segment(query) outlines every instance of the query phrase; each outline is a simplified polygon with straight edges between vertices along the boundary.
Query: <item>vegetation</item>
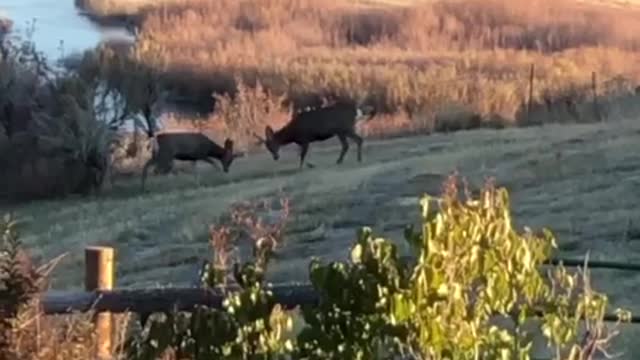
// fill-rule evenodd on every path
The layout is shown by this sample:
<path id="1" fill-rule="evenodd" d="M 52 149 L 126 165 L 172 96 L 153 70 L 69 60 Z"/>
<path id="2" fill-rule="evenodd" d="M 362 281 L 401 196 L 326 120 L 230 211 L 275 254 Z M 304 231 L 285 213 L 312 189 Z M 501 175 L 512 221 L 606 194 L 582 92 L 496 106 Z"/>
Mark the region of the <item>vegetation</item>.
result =
<path id="1" fill-rule="evenodd" d="M 292 314 L 283 314 L 263 285 L 261 267 L 250 264 L 235 274 L 242 291 L 230 294 L 223 310 L 201 309 L 190 315 L 177 314 L 150 322 L 148 333 L 133 343 L 139 357 L 148 359 L 174 347 L 176 358 L 226 355 L 232 358 L 359 359 L 390 359 L 398 355 L 414 359 L 532 358 L 534 338 L 542 334 L 555 354 L 555 359 L 592 359 L 615 334 L 602 323 L 608 304 L 607 296 L 591 289 L 587 268 L 580 274 L 569 274 L 563 266 L 555 267 L 547 280 L 539 268 L 556 247 L 554 237 L 547 229 L 538 234 L 527 231 L 519 234 L 512 226 L 507 192 L 488 183 L 476 197 L 461 198 L 456 177 L 451 177 L 445 185 L 442 197 L 434 198 L 426 195 L 421 199 L 422 221 L 418 229 L 408 227 L 404 236 L 416 252 L 417 262 L 412 266 L 399 258 L 397 248 L 392 242 L 375 236 L 370 228 L 361 229 L 351 249 L 351 261 L 324 264 L 317 260 L 311 261 L 309 278 L 320 297 L 320 306 L 303 307 L 298 331 L 294 331 Z M 619 309 L 620 320 L 630 315 Z M 496 316 L 503 317 L 504 322 L 496 322 Z M 208 334 L 218 334 L 214 341 Z M 437 212 L 431 207 L 438 203 Z"/>
<path id="2" fill-rule="evenodd" d="M 486 126 L 499 128 L 512 124 L 601 120 L 615 117 L 632 102 L 636 82 L 639 38 L 626 30 L 640 27 L 635 9 L 627 11 L 564 1 L 540 0 L 533 6 L 495 0 L 487 2 L 440 2 L 416 3 L 406 7 L 384 6 L 356 6 L 349 0 L 324 5 L 310 0 L 230 1 L 168 1 L 154 7 L 141 6 L 128 12 L 142 14 L 139 39 L 132 52 L 101 48 L 86 53 L 77 70 L 57 77 L 73 77 L 87 99 L 82 100 L 85 125 L 92 128 L 97 150 L 110 143 L 108 153 L 92 151 L 78 157 L 94 166 L 76 165 L 78 184 L 60 184 L 56 175 L 50 180 L 55 186 L 41 188 L 43 194 L 85 192 L 92 188 L 99 188 L 107 168 L 118 173 L 136 173 L 149 153 L 136 128 L 142 128 L 149 136 L 156 130 L 155 117 L 164 105 L 163 94 L 177 93 L 193 99 L 209 111 L 215 102 L 215 111 L 194 126 L 219 142 L 230 136 L 244 151 L 254 146 L 252 133 L 268 124 L 280 128 L 300 108 L 320 105 L 326 96 L 335 95 L 361 100 L 378 108 L 378 117 L 359 125 L 359 132 L 367 137 L 397 135 L 422 131 L 449 131 Z M 112 133 L 131 120 L 137 124 L 133 139 L 115 135 L 92 125 L 92 118 L 106 119 Z M 116 3 L 96 1 L 93 6 L 108 6 L 104 13 L 115 14 Z M 535 65 L 532 98 L 528 103 L 530 65 Z M 593 105 L 592 71 L 597 74 L 597 105 Z M 40 114 L 57 114 L 51 109 L 38 109 Z M 22 158 L 16 167 L 32 166 Z M 26 66 L 27 71 L 37 72 L 32 64 Z M 83 141 L 73 140 L 86 151 Z M 605 20 L 616 17 L 616 23 Z"/>
<path id="3" fill-rule="evenodd" d="M 356 6 L 348 0 L 329 3 L 306 0 L 232 1 L 189 0 L 151 10 L 141 24 L 138 48 L 143 63 L 168 72 L 168 84 L 186 96 L 211 103 L 211 94 L 235 94 L 238 78 L 252 87 L 257 83 L 277 95 L 285 94 L 296 108 L 319 104 L 320 96 L 336 94 L 369 101 L 392 116 L 370 124 L 373 134 L 428 130 L 451 130 L 482 126 L 502 126 L 515 123 L 534 123 L 554 121 L 590 121 L 602 116 L 593 113 L 591 83 L 592 72 L 596 72 L 602 112 L 605 117 L 610 96 L 630 93 L 639 79 L 637 67 L 640 40 L 632 29 L 640 28 L 638 10 L 611 8 L 568 1 L 458 1 L 420 2 L 404 7 L 382 6 Z M 535 65 L 532 115 L 526 116 L 530 68 Z"/>
<path id="4" fill-rule="evenodd" d="M 587 268 L 571 275 L 561 264 L 545 276 L 541 266 L 552 254 L 557 245 L 549 230 L 519 232 L 513 227 L 507 190 L 488 183 L 474 197 L 467 188 L 463 198 L 456 177 L 449 177 L 440 197 L 423 196 L 421 200 L 421 223 L 406 228 L 405 238 L 415 251 L 416 259 L 413 264 L 401 258 L 393 242 L 376 236 L 370 228 L 361 228 L 350 250 L 351 260 L 326 263 L 314 259 L 309 266 L 309 278 L 320 297 L 318 306 L 304 307 L 301 312 L 284 311 L 276 302 L 263 281 L 276 244 L 282 244 L 282 230 L 289 212 L 288 201 L 281 201 L 282 218 L 268 227 L 254 214 L 269 207 L 240 204 L 231 211 L 226 223 L 210 228 L 215 257 L 203 273 L 203 287 L 237 284 L 240 289 L 228 292 L 223 309 L 200 307 L 189 313 L 157 314 L 145 321 L 142 328 L 130 326 L 122 357 L 138 359 L 226 358 L 263 359 L 385 359 L 397 356 L 414 359 L 533 358 L 535 342 L 544 341 L 554 359 L 591 359 L 605 349 L 617 331 L 604 325 L 603 318 L 609 307 L 608 297 L 592 288 Z M 39 288 L 36 284 L 41 275 L 18 260 L 21 247 L 12 221 L 8 217 L 3 224 L 2 290 L 8 295 L 3 297 L 3 353 L 40 359 L 57 358 L 52 351 L 35 351 L 28 339 L 18 343 L 15 336 L 38 329 L 22 316 Z M 254 261 L 234 264 L 229 252 L 241 244 L 237 242 L 247 235 L 254 247 Z M 90 338 L 61 338 L 74 349 L 86 349 Z M 630 313 L 618 309 L 620 321 L 628 320 Z M 24 353 L 16 352 L 16 345 L 22 346 Z"/>
<path id="5" fill-rule="evenodd" d="M 95 87 L 78 73 L 70 73 L 54 69 L 29 41 L 18 43 L 2 38 L 0 65 L 0 147 L 0 164 L 4 175 L 0 181 L 0 197 L 13 199 L 36 198 L 75 193 L 86 193 L 99 188 L 107 168 L 111 134 L 106 122 L 100 120 L 99 108 L 94 107 Z"/>
<path id="6" fill-rule="evenodd" d="M 5 174 L 0 181 L 0 199 L 20 200 L 79 194 L 87 194 L 101 190 L 104 179 L 111 167 L 112 157 L 122 139 L 117 132 L 129 122 L 151 134 L 156 127 L 151 109 L 158 96 L 158 75 L 150 69 L 142 66 L 131 57 L 106 46 L 85 52 L 72 70 L 54 68 L 29 39 L 16 41 L 7 37 L 0 40 L 0 166 Z"/>
<path id="7" fill-rule="evenodd" d="M 215 132 L 216 137 L 230 136 L 248 148 L 253 132 L 267 124 L 279 127 L 296 108 L 319 104 L 324 95 L 343 95 L 373 104 L 387 114 L 364 126 L 365 135 L 388 135 L 417 130 L 446 130 L 552 121 L 588 121 L 615 114 L 614 107 L 624 105 L 610 96 L 633 98 L 640 41 L 622 29 L 640 28 L 635 12 L 544 0 L 525 6 L 518 2 L 439 2 L 409 7 L 354 7 L 350 1 L 321 4 L 308 0 L 226 1 L 185 0 L 145 13 L 140 41 L 127 55 L 103 48 L 86 53 L 74 71 L 54 72 L 31 46 L 16 46 L 3 39 L 0 63 L 0 166 L 8 175 L 0 180 L 1 196 L 30 198 L 90 191 L 101 186 L 118 142 L 117 131 L 130 121 L 151 135 L 155 129 L 153 109 L 165 88 L 217 103 L 210 120 L 193 126 Z M 209 230 L 215 256 L 203 273 L 202 286 L 239 285 L 229 293 L 222 309 L 197 308 L 193 313 L 156 314 L 138 327 L 123 325 L 126 340 L 117 344 L 123 358 L 181 358 L 217 357 L 253 359 L 395 358 L 532 358 L 543 341 L 556 359 L 590 359 L 605 349 L 617 331 L 604 326 L 603 317 L 609 306 L 609 296 L 592 289 L 587 268 L 574 275 L 559 265 L 545 277 L 540 265 L 557 249 L 554 237 L 549 231 L 516 230 L 506 190 L 489 184 L 476 195 L 459 195 L 459 187 L 452 177 L 439 198 L 423 196 L 419 225 L 405 229 L 405 240 L 416 259 L 413 263 L 401 258 L 398 243 L 376 236 L 371 228 L 361 228 L 350 250 L 351 261 L 310 262 L 308 278 L 321 296 L 319 306 L 291 312 L 278 305 L 266 286 L 266 274 L 276 265 L 289 207 L 287 200 L 280 204 L 281 221 L 270 226 L 254 214 L 263 210 L 242 204 Z M 9 359 L 89 358 L 94 342 L 87 317 L 72 323 L 39 314 L 37 299 L 44 289 L 50 266 L 36 268 L 25 253 L 10 217 L 0 224 L 3 236 L 0 258 L 0 349 Z M 176 213 L 194 223 L 213 213 L 203 208 L 213 193 L 220 195 L 211 207 L 222 208 L 235 199 L 234 191 L 248 197 L 273 191 L 282 175 L 270 161 L 267 166 L 239 171 L 242 184 L 215 179 L 218 189 L 196 190 L 186 186 L 165 197 L 149 197 L 126 210 L 118 199 L 72 204 L 63 216 L 74 217 L 74 235 L 86 240 L 88 228 L 116 242 L 139 241 L 141 247 L 148 248 L 149 229 L 139 224 L 165 222 L 174 229 Z M 621 122 L 613 135 L 596 127 L 555 136 L 552 148 L 537 140 L 540 134 L 522 133 L 517 145 L 500 144 L 505 159 L 493 159 L 511 183 L 533 188 L 542 180 L 556 180 L 567 191 L 566 176 L 585 178 L 585 171 L 596 178 L 586 186 L 600 194 L 603 180 L 594 164 L 606 163 L 607 171 L 633 172 L 635 164 L 600 161 L 604 147 L 628 144 L 634 126 Z M 330 208 L 332 222 L 350 222 L 339 217 L 357 209 L 344 206 L 353 187 L 401 185 L 404 190 L 384 193 L 401 202 L 417 174 L 414 143 L 403 148 L 403 161 L 395 163 L 399 149 L 379 149 L 377 164 L 342 171 L 326 185 L 321 176 L 338 174 L 318 172 L 299 176 L 307 206 Z M 380 212 L 386 221 L 411 221 L 367 192 L 366 200 L 377 204 L 361 217 L 373 223 Z M 484 138 L 445 159 L 452 166 L 466 162 L 485 165 L 486 157 L 464 157 L 489 142 Z M 536 65 L 533 94 L 534 116 L 526 115 L 527 79 L 531 63 Z M 254 260 L 233 263 L 233 254 L 248 236 Z M 59 232 L 70 228 L 57 222 L 31 222 L 60 242 Z M 599 111 L 592 111 L 591 70 L 599 74 Z M 594 144 L 585 156 L 565 149 L 589 139 Z M 304 224 L 299 220 L 317 214 L 309 212 L 296 218 L 295 227 L 324 227 L 323 219 Z M 457 140 L 428 145 L 429 152 L 449 152 Z M 137 156 L 142 147 L 135 143 L 120 149 L 129 158 Z M 430 157 L 430 170 L 444 172 L 443 158 Z M 36 219 L 55 213 L 45 206 L 29 216 Z M 398 181 L 393 173 L 401 170 L 415 175 Z M 161 247 L 150 256 L 164 266 Z M 631 220 L 627 214 L 626 238 L 632 237 Z M 628 311 L 617 310 L 620 319 L 628 319 Z M 145 213 L 140 223 L 130 220 L 141 212 Z M 626 197 L 611 196 L 619 207 Z M 556 208 L 567 204 L 540 201 Z M 592 223 L 602 228 L 602 218 Z M 88 216 L 99 212 L 99 221 Z M 117 222 L 127 215 L 126 225 Z"/>
<path id="8" fill-rule="evenodd" d="M 64 317 L 42 316 L 38 304 L 39 297 L 47 287 L 48 275 L 59 259 L 40 267 L 36 266 L 22 244 L 18 232 L 16 219 L 6 216 L 0 221 L 0 231 L 1 237 L 0 252 L 0 350 L 3 359 L 11 360 L 26 359 L 85 359 L 93 357 L 94 341 L 90 319 L 91 313 Z"/>

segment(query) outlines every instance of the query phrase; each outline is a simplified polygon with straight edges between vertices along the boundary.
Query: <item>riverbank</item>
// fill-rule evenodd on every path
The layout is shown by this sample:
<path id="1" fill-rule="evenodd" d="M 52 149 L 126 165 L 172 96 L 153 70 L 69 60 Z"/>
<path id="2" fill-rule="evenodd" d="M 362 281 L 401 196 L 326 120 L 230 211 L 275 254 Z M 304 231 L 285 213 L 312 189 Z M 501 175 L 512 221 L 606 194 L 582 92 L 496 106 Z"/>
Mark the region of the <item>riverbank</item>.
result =
<path id="1" fill-rule="evenodd" d="M 129 33 L 133 33 L 133 29 L 139 26 L 144 18 L 144 14 L 140 13 L 126 14 L 118 14 L 102 15 L 86 10 L 82 10 L 79 14 L 93 23 L 102 27 L 120 27 L 126 29 Z"/>
<path id="2" fill-rule="evenodd" d="M 164 1 L 136 0 L 132 1 L 110 0 L 74 0 L 75 7 L 80 10 L 80 15 L 87 19 L 93 23 L 103 27 L 120 27 L 125 29 L 132 35 L 142 22 L 149 9 L 154 6 L 161 6 L 164 2 L 168 3 L 168 0 Z"/>
<path id="3" fill-rule="evenodd" d="M 147 9 L 151 7 L 159 7 L 165 5 L 178 3 L 180 0 L 74 0 L 75 6 L 98 17 L 125 16 L 125 15 L 134 16 L 141 14 Z"/>

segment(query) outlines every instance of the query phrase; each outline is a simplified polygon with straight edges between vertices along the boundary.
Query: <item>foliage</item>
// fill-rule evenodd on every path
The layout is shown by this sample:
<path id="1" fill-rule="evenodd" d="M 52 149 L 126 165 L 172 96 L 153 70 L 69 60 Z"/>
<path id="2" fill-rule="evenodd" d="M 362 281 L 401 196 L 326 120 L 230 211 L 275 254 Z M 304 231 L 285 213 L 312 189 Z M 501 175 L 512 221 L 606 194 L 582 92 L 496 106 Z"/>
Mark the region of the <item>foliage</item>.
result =
<path id="1" fill-rule="evenodd" d="M 8 189 L 6 196 L 31 198 L 52 196 L 71 193 L 85 193 L 100 189 L 106 174 L 111 166 L 112 151 L 117 150 L 121 137 L 116 133 L 131 122 L 135 130 L 143 128 L 150 137 L 156 129 L 154 107 L 160 99 L 161 78 L 155 70 L 142 64 L 134 48 L 120 47 L 116 44 L 101 44 L 96 48 L 84 52 L 75 62 L 67 59 L 67 68 L 52 67 L 49 62 L 34 46 L 31 41 L 8 37 L 0 41 L 3 57 L 0 61 L 0 141 L 0 147 L 5 146 L 4 135 L 8 138 L 6 143 L 7 149 L 0 157 L 0 164 L 11 169 L 3 187 Z M 127 155 L 138 148 L 130 146 Z"/>
<path id="2" fill-rule="evenodd" d="M 99 84 L 80 72 L 51 67 L 45 57 L 37 51 L 30 41 L 14 41 L 6 38 L 1 44 L 7 56 L 0 60 L 0 126 L 0 143 L 5 146 L 0 161 L 7 174 L 2 183 L 4 189 L 8 189 L 6 196 L 31 198 L 73 193 L 86 193 L 100 188 L 108 165 L 108 158 L 114 133 L 101 118 L 106 110 L 94 106 Z"/>
<path id="3" fill-rule="evenodd" d="M 65 319 L 42 316 L 38 300 L 46 287 L 48 276 L 61 257 L 43 266 L 37 267 L 25 249 L 18 232 L 18 223 L 9 214 L 0 221 L 0 350 L 3 360 L 34 359 L 42 360 L 49 359 L 69 359 L 90 358 L 94 347 L 91 318 L 91 313 L 81 316 L 70 316 Z"/>
<path id="4" fill-rule="evenodd" d="M 210 227 L 210 239 L 214 252 L 213 261 L 205 266 L 202 272 L 202 284 L 205 289 L 221 291 L 225 296 L 220 310 L 200 306 L 190 313 L 183 312 L 164 314 L 160 317 L 151 318 L 145 322 L 143 331 L 130 338 L 127 344 L 128 354 L 132 359 L 155 359 L 169 351 L 178 359 L 186 358 L 281 359 L 293 350 L 292 342 L 287 338 L 292 327 L 292 320 L 275 301 L 271 291 L 263 287 L 266 265 L 277 243 L 282 241 L 283 231 L 289 212 L 289 201 L 284 197 L 280 202 L 282 215 L 273 225 L 256 216 L 258 210 L 270 210 L 265 201 L 254 203 L 238 203 L 232 209 L 228 218 L 229 224 Z M 233 249 L 242 238 L 250 239 L 253 250 L 254 260 L 243 264 L 233 263 L 233 274 L 229 266 Z M 232 274 L 236 286 L 234 290 L 228 292 L 228 276 Z"/>
<path id="5" fill-rule="evenodd" d="M 414 264 L 400 256 L 394 243 L 378 237 L 368 228 L 361 229 L 352 248 L 350 261 L 324 264 L 315 258 L 310 265 L 310 280 L 319 298 L 317 304 L 304 306 L 301 318 L 282 310 L 264 284 L 264 269 L 252 262 L 234 268 L 235 281 L 241 287 L 226 294 L 222 310 L 199 308 L 192 314 L 171 315 L 164 320 L 152 322 L 147 334 L 132 342 L 140 358 L 160 354 L 170 348 L 177 349 L 177 358 L 209 356 L 250 359 L 395 359 L 399 356 L 416 359 L 532 359 L 534 338 L 545 338 L 556 359 L 591 359 L 599 351 L 606 354 L 606 346 L 617 331 L 606 327 L 603 320 L 609 305 L 607 295 L 592 290 L 587 269 L 572 275 L 562 266 L 556 266 L 546 278 L 540 268 L 556 248 L 555 240 L 549 229 L 537 234 L 526 228 L 522 234 L 513 228 L 507 191 L 488 182 L 475 198 L 467 191 L 466 200 L 458 194 L 459 186 L 454 176 L 447 181 L 440 199 L 426 195 L 421 199 L 422 214 L 420 228 L 408 227 L 404 236 L 418 256 Z M 208 286 L 217 286 L 223 283 L 225 267 L 217 267 L 205 281 Z M 222 238 L 228 239 L 233 229 L 218 232 L 217 246 L 224 249 Z M 630 318 L 627 311 L 617 310 L 620 321 Z M 297 331 L 293 326 L 294 322 L 303 323 Z M 229 287 L 217 287 L 222 291 Z"/>
<path id="6" fill-rule="evenodd" d="M 9 356 L 16 356 L 14 347 L 15 343 L 14 333 L 19 321 L 19 317 L 24 313 L 24 309 L 33 299 L 39 290 L 39 275 L 32 266 L 22 250 L 20 241 L 15 228 L 16 224 L 8 215 L 0 223 L 0 231 L 2 235 L 2 242 L 0 246 L 0 350 Z"/>
<path id="7" fill-rule="evenodd" d="M 138 58 L 138 52 L 130 47 L 107 43 L 99 45 L 96 49 L 85 52 L 76 66 L 76 71 L 80 77 L 95 88 L 95 106 L 101 116 L 101 120 L 109 125 L 112 129 L 117 130 L 128 122 L 132 122 L 135 127 L 144 128 L 150 137 L 156 129 L 156 125 L 152 108 L 160 98 L 161 78 L 159 74 L 151 68 L 142 64 Z"/>
<path id="8" fill-rule="evenodd" d="M 396 247 L 392 243 L 373 237 L 371 229 L 365 228 L 359 232 L 356 243 L 351 251 L 351 263 L 335 262 L 324 266 L 315 259 L 310 265 L 310 279 L 321 300 L 318 307 L 309 307 L 304 309 L 304 320 L 307 325 L 298 336 L 300 358 L 319 359 L 364 359 L 387 358 L 400 350 L 401 341 L 407 337 L 407 328 L 401 324 L 392 322 L 393 297 L 408 286 L 408 267 L 399 261 Z"/>
<path id="9" fill-rule="evenodd" d="M 198 306 L 192 313 L 170 313 L 158 318 L 149 319 L 147 328 L 127 344 L 128 357 L 132 359 L 157 359 L 168 351 L 172 352 L 177 359 L 191 358 L 200 359 L 226 358 L 259 359 L 276 359 L 292 346 L 282 340 L 282 332 L 288 325 L 289 319 L 285 318 L 269 292 L 256 285 L 249 285 L 228 296 L 224 302 L 222 311 Z"/>
<path id="10" fill-rule="evenodd" d="M 608 302 L 606 295 L 592 291 L 587 276 L 579 282 L 578 275 L 570 275 L 563 266 L 555 267 L 550 276 L 551 285 L 547 284 L 539 268 L 550 256 L 556 245 L 552 233 L 545 228 L 538 236 L 527 229 L 520 235 L 512 226 L 509 199 L 506 189 L 495 189 L 489 182 L 477 199 L 458 200 L 457 185 L 454 180 L 450 180 L 443 196 L 438 214 L 432 217 L 429 211 L 430 196 L 423 197 L 423 226 L 419 232 L 407 231 L 407 238 L 414 247 L 420 249 L 419 263 L 414 269 L 409 290 L 393 298 L 395 321 L 407 321 L 412 331 L 408 341 L 428 358 L 474 358 L 478 357 L 530 359 L 533 330 L 525 331 L 525 325 L 531 325 L 531 317 L 543 315 L 538 327 L 560 358 L 582 359 L 582 347 L 589 348 L 583 344 L 603 340 L 590 338 L 595 333 L 607 338 L 606 331 L 591 332 L 582 339 L 578 336 L 582 319 L 588 329 L 604 327 L 602 321 Z M 510 324 L 502 326 L 490 322 L 497 315 L 510 319 Z"/>

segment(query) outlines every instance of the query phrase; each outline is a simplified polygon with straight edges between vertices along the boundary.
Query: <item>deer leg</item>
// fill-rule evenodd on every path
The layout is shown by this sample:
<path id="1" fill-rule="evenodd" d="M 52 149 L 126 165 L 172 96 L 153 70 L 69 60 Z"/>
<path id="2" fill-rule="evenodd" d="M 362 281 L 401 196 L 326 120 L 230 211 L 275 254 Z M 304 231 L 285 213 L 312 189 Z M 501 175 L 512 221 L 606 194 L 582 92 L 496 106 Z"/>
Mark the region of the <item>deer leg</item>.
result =
<path id="1" fill-rule="evenodd" d="M 358 162 L 361 162 L 362 158 L 362 147 L 363 141 L 362 137 L 357 134 L 354 131 L 353 133 L 346 135 L 350 138 L 356 143 L 357 147 L 357 156 Z"/>
<path id="2" fill-rule="evenodd" d="M 345 154 L 346 154 L 349 148 L 349 144 L 348 143 L 345 135 L 338 135 L 339 140 L 341 144 L 341 151 L 336 163 L 339 164 L 343 162 Z"/>
<path id="3" fill-rule="evenodd" d="M 304 161 L 307 154 L 308 153 L 309 145 L 308 143 L 305 143 L 300 145 L 300 169 L 304 168 L 303 167 Z M 308 164 L 312 166 L 314 165 Z"/>
<path id="4" fill-rule="evenodd" d="M 143 168 L 142 175 L 142 190 L 144 191 L 146 179 L 149 167 L 153 165 L 155 165 L 156 159 L 154 158 L 152 158 L 146 162 Z"/>

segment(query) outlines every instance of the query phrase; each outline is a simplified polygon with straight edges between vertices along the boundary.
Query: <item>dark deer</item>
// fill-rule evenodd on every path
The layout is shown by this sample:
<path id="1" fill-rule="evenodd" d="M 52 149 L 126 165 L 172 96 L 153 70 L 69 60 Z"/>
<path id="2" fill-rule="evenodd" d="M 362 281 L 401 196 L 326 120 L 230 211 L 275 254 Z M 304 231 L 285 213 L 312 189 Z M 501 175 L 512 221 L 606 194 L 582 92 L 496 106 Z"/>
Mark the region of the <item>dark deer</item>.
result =
<path id="1" fill-rule="evenodd" d="M 144 191 L 148 168 L 153 165 L 164 173 L 168 173 L 172 168 L 173 160 L 191 161 L 195 168 L 197 160 L 204 161 L 219 169 L 212 158 L 219 160 L 223 167 L 223 172 L 228 173 L 230 166 L 235 158 L 242 157 L 243 153 L 233 153 L 233 147 L 234 143 L 231 139 L 227 138 L 224 143 L 224 147 L 220 146 L 203 134 L 202 133 L 165 133 L 156 135 L 152 140 L 152 158 L 144 165 L 142 176 L 142 188 Z"/>
<path id="2" fill-rule="evenodd" d="M 354 103 L 341 101 L 325 107 L 300 112 L 293 116 L 290 122 L 276 132 L 268 125 L 265 129 L 265 139 L 255 134 L 260 144 L 264 143 L 266 147 L 270 152 L 275 160 L 279 160 L 279 148 L 288 144 L 295 143 L 300 147 L 300 168 L 302 168 L 311 142 L 325 141 L 335 136 L 340 140 L 342 148 L 336 163 L 341 164 L 349 148 L 347 138 L 353 139 L 357 146 L 357 158 L 360 163 L 362 159 L 362 149 L 363 139 L 356 133 L 355 128 L 356 123 L 368 114 L 368 120 L 374 116 L 373 108 L 367 108 L 366 112 Z M 312 168 L 312 164 L 307 164 Z"/>

